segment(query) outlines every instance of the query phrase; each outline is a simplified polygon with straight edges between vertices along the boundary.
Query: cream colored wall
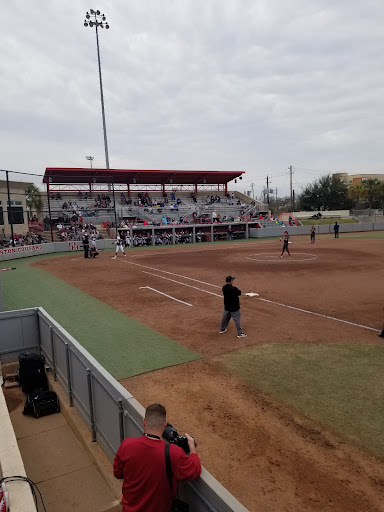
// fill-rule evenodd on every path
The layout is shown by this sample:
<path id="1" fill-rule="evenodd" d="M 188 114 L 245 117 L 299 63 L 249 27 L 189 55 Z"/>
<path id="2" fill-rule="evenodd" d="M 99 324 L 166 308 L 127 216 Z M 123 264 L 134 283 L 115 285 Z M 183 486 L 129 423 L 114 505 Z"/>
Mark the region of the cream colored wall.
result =
<path id="1" fill-rule="evenodd" d="M 10 197 L 11 201 L 21 201 L 24 212 L 24 224 L 16 224 L 13 226 L 14 230 L 14 234 L 26 234 L 28 231 L 28 222 L 26 202 L 25 195 L 25 189 L 32 183 L 15 182 L 9 181 Z M 3 207 L 4 224 L 0 226 L 0 235 L 1 237 L 3 227 L 7 236 L 11 236 L 11 229 L 9 223 L 8 223 L 7 206 L 8 197 L 7 192 L 7 186 L 6 181 L 0 181 L 0 198 L 2 209 Z"/>
<path id="2" fill-rule="evenodd" d="M 10 477 L 16 475 L 23 476 L 27 476 L 21 456 L 5 400 L 2 388 L 0 388 L 0 416 L 1 424 L 0 447 L 0 472 L 3 477 Z M 13 512 L 31 512 L 36 511 L 31 491 L 28 483 L 21 481 L 13 481 L 6 484 L 7 490 L 9 494 L 10 508 Z"/>
<path id="3" fill-rule="evenodd" d="M 363 173 L 357 174 L 339 173 L 335 173 L 335 175 L 339 176 L 348 186 L 353 184 L 354 180 L 365 179 L 376 179 L 380 181 L 384 181 L 384 174 L 379 174 Z"/>

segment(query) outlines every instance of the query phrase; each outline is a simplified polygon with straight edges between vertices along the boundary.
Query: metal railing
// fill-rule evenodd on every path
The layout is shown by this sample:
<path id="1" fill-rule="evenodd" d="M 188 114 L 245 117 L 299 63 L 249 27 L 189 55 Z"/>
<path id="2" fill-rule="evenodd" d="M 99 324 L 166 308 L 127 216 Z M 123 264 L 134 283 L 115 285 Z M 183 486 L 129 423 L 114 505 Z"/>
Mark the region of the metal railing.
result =
<path id="1" fill-rule="evenodd" d="M 116 452 L 125 437 L 139 436 L 143 434 L 142 423 L 144 409 L 128 391 L 122 386 L 65 330 L 42 308 L 34 308 L 0 313 L 0 324 L 1 340 L 8 340 L 0 345 L 0 356 L 2 361 L 17 361 L 18 354 L 27 350 L 40 351 L 45 357 L 55 379 L 65 391 L 69 405 L 75 408 L 90 431 L 93 440 L 99 444 L 112 463 Z M 201 478 L 192 482 L 180 483 L 179 492 L 181 498 L 189 502 L 191 512 L 246 512 L 245 508 L 203 468 Z"/>

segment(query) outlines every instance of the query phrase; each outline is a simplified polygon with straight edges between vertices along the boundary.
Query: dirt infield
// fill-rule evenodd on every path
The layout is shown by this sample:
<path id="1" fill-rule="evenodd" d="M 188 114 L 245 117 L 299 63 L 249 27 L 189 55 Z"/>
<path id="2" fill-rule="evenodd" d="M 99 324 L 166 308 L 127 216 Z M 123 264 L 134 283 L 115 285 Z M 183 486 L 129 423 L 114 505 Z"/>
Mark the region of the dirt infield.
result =
<path id="1" fill-rule="evenodd" d="M 382 259 L 382 241 L 361 239 L 333 239 L 319 238 L 313 246 L 307 238 L 296 238 L 289 247 L 293 256 L 280 258 L 281 243 L 277 241 L 252 241 L 241 243 L 169 247 L 130 251 L 127 258 L 112 259 L 113 254 L 104 252 L 95 260 L 86 260 L 79 254 L 42 260 L 35 264 L 203 356 L 202 360 L 123 380 L 122 384 L 145 406 L 152 402 L 162 402 L 167 406 L 170 421 L 182 432 L 186 430 L 197 438 L 199 452 L 205 467 L 251 511 L 271 512 L 294 511 L 374 512 L 384 510 L 384 464 L 362 452 L 298 413 L 245 384 L 240 378 L 225 371 L 214 357 L 246 347 L 274 343 L 331 344 L 380 344 L 377 334 L 382 328 L 382 285 L 384 278 Z M 249 337 L 237 340 L 233 323 L 224 335 L 218 333 L 222 311 L 221 287 L 226 274 L 236 275 L 235 284 L 244 292 L 258 292 L 261 298 L 241 298 L 242 324 Z"/>

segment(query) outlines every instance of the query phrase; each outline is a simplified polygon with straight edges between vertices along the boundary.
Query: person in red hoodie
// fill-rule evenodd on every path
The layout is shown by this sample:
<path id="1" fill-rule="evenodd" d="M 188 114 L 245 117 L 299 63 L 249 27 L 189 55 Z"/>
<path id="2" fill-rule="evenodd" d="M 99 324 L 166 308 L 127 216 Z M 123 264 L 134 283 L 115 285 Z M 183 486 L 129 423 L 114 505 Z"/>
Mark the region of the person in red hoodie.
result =
<path id="1" fill-rule="evenodd" d="M 186 455 L 182 448 L 174 444 L 170 444 L 170 457 L 172 472 L 172 488 L 166 472 L 165 455 L 165 442 L 161 438 L 167 423 L 165 407 L 160 404 L 153 404 L 147 407 L 143 421 L 144 435 L 138 438 L 134 437 L 124 439 L 117 452 L 113 463 L 114 476 L 118 479 L 123 479 L 122 492 L 122 512 L 170 512 L 173 498 L 177 495 L 177 480 L 192 480 L 198 478 L 201 473 L 201 465 L 196 450 L 194 439 L 186 433 L 190 455 Z"/>

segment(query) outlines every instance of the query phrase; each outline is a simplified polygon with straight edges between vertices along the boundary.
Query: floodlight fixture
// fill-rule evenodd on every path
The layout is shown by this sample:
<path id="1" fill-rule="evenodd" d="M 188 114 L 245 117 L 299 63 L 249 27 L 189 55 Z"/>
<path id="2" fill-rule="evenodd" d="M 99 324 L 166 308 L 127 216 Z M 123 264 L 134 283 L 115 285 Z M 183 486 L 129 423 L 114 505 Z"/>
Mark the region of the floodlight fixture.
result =
<path id="1" fill-rule="evenodd" d="M 109 25 L 106 20 L 105 13 L 101 14 L 101 10 L 96 10 L 90 9 L 90 12 L 87 11 L 85 16 L 84 25 L 86 27 L 95 27 L 97 48 L 98 64 L 99 74 L 100 92 L 102 112 L 103 129 L 104 139 L 105 156 L 106 162 L 106 168 L 109 169 L 109 159 L 107 137 L 105 114 L 104 101 L 102 79 L 101 68 L 100 53 L 98 33 L 98 27 L 109 29 Z"/>

